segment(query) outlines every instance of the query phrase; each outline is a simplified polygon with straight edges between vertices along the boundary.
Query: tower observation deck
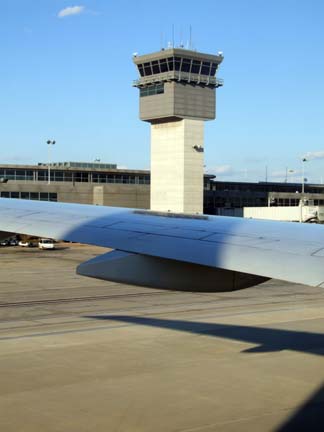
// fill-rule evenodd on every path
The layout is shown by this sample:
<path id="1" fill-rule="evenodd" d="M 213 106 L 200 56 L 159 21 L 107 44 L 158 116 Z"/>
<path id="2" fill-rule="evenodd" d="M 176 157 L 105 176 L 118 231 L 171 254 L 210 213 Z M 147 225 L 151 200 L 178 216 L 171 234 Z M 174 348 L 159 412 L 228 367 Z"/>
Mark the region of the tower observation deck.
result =
<path id="1" fill-rule="evenodd" d="M 151 210 L 193 213 L 201 213 L 203 208 L 203 181 L 204 121 L 216 119 L 216 88 L 223 86 L 223 80 L 216 78 L 216 72 L 223 59 L 223 54 L 213 55 L 180 48 L 171 48 L 140 56 L 133 56 L 133 60 L 138 69 L 139 78 L 133 82 L 133 86 L 139 88 L 140 102 L 140 119 L 151 123 Z"/>

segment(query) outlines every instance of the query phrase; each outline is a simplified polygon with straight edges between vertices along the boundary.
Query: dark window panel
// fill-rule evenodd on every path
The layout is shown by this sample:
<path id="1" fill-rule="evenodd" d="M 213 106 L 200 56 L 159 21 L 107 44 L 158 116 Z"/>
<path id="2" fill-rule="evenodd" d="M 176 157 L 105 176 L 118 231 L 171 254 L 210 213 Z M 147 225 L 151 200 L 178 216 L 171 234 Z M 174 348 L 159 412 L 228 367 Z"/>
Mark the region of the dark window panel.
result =
<path id="1" fill-rule="evenodd" d="M 38 180 L 41 181 L 46 181 L 47 179 L 47 171 L 38 171 Z"/>
<path id="2" fill-rule="evenodd" d="M 138 65 L 138 69 L 141 76 L 144 76 L 144 70 L 143 65 Z"/>
<path id="3" fill-rule="evenodd" d="M 144 68 L 145 74 L 146 76 L 151 75 L 152 75 L 152 72 L 151 63 L 149 62 L 145 63 L 144 64 Z"/>
<path id="4" fill-rule="evenodd" d="M 162 83 L 153 85 L 143 88 L 140 89 L 140 97 L 150 96 L 164 93 L 164 84 Z"/>
<path id="5" fill-rule="evenodd" d="M 211 76 L 214 76 L 216 72 L 217 68 L 217 64 L 216 63 L 212 63 L 211 72 Z"/>
<path id="6" fill-rule="evenodd" d="M 166 59 L 162 59 L 161 61 L 160 59 L 160 65 L 161 73 L 169 71 L 168 70 L 167 60 Z"/>
<path id="7" fill-rule="evenodd" d="M 15 170 L 11 169 L 6 169 L 6 178 L 10 180 L 14 180 L 15 178 Z"/>
<path id="8" fill-rule="evenodd" d="M 159 62 L 157 61 L 152 61 L 152 66 L 153 74 L 159 74 L 160 72 Z"/>
<path id="9" fill-rule="evenodd" d="M 211 66 L 210 62 L 203 62 L 201 70 L 201 74 L 205 75 L 209 75 L 210 73 L 210 66 Z"/>
<path id="10" fill-rule="evenodd" d="M 64 181 L 72 181 L 72 172 L 64 172 Z"/>
<path id="11" fill-rule="evenodd" d="M 188 72 L 186 73 L 190 72 L 191 60 L 189 59 L 184 58 L 182 62 L 182 64 L 181 71 L 184 72 Z"/>
<path id="12" fill-rule="evenodd" d="M 191 69 L 191 73 L 198 74 L 199 74 L 201 65 L 201 61 L 193 60 Z"/>
<path id="13" fill-rule="evenodd" d="M 26 173 L 26 179 L 29 180 L 33 180 L 34 178 L 33 171 L 31 170 L 27 170 Z"/>
<path id="14" fill-rule="evenodd" d="M 168 64 L 168 67 L 169 71 L 173 71 L 174 69 L 174 59 L 173 57 L 169 57 L 167 60 Z"/>
<path id="15" fill-rule="evenodd" d="M 180 57 L 175 57 L 174 60 L 174 66 L 176 71 L 180 71 L 181 59 Z"/>
<path id="16" fill-rule="evenodd" d="M 47 193 L 40 193 L 40 198 L 38 198 L 42 201 L 48 201 L 49 199 L 49 194 Z"/>

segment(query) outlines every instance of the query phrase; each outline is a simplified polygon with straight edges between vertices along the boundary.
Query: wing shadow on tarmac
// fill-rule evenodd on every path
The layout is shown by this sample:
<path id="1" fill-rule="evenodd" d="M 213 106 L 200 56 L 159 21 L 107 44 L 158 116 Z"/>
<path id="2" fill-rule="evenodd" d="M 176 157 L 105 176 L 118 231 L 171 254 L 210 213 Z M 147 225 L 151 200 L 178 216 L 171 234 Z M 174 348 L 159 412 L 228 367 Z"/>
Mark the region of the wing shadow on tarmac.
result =
<path id="1" fill-rule="evenodd" d="M 315 333 L 287 330 L 234 325 L 164 319 L 130 316 L 93 315 L 86 317 L 101 320 L 107 320 L 154 327 L 186 332 L 194 334 L 204 335 L 223 338 L 257 344 L 258 346 L 245 350 L 244 353 L 272 352 L 284 350 L 291 350 L 324 356 L 324 335 Z M 298 432 L 303 431 L 324 432 L 324 385 L 319 389 L 280 426 L 274 432 Z"/>
<path id="2" fill-rule="evenodd" d="M 304 331 L 298 331 L 247 326 L 188 321 L 152 318 L 145 317 L 117 315 L 95 315 L 86 317 L 101 320 L 107 320 L 167 329 L 186 332 L 190 333 L 210 336 L 257 344 L 257 346 L 244 351 L 245 353 L 272 352 L 284 350 L 290 350 L 304 352 L 319 355 L 324 355 L 324 334 L 303 332 Z"/>

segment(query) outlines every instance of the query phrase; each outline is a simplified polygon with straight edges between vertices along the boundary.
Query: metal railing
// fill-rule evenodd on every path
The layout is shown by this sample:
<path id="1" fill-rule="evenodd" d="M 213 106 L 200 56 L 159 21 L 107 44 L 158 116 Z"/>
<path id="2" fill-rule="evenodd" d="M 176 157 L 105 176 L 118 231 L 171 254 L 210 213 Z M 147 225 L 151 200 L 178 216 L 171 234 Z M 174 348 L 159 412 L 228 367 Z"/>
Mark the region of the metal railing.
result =
<path id="1" fill-rule="evenodd" d="M 223 86 L 224 82 L 223 79 L 217 78 L 213 76 L 204 75 L 200 74 L 194 74 L 186 72 L 176 71 L 172 71 L 143 77 L 133 81 L 133 87 L 140 87 L 151 84 L 162 82 L 171 81 L 192 82 L 198 84 L 211 85 L 209 86 L 219 87 Z"/>

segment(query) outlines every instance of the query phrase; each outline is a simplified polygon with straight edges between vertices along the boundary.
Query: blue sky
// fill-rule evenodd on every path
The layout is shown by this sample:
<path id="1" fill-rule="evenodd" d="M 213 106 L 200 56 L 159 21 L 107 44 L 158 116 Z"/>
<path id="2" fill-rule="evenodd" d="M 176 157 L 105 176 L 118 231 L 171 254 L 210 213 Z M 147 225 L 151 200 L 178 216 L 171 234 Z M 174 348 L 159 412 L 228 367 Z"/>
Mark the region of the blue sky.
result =
<path id="1" fill-rule="evenodd" d="M 314 183 L 324 178 L 324 1 L 278 0 L 267 1 L 255 0 L 197 1 L 156 2 L 156 7 L 148 0 L 127 1 L 89 0 L 72 2 L 63 0 L 0 0 L 0 53 L 1 57 L 0 80 L 0 163 L 32 163 L 47 160 L 47 139 L 54 139 L 58 142 L 53 150 L 53 160 L 60 161 L 67 160 L 90 161 L 96 158 L 130 168 L 149 168 L 149 125 L 138 120 L 138 90 L 132 87 L 132 80 L 138 77 L 132 61 L 132 52 L 143 54 L 160 49 L 162 32 L 165 44 L 170 40 L 174 23 L 176 43 L 189 38 L 189 24 L 193 29 L 193 43 L 197 50 L 214 53 L 220 50 L 224 52 L 224 59 L 218 74 L 226 83 L 217 92 L 217 120 L 206 123 L 205 145 L 206 171 L 217 174 L 218 179 L 264 180 L 267 165 L 269 179 L 283 181 L 287 167 L 296 171 L 288 176 L 291 181 L 300 178 L 301 157 L 308 152 L 311 160 L 305 164 L 306 178 Z"/>

